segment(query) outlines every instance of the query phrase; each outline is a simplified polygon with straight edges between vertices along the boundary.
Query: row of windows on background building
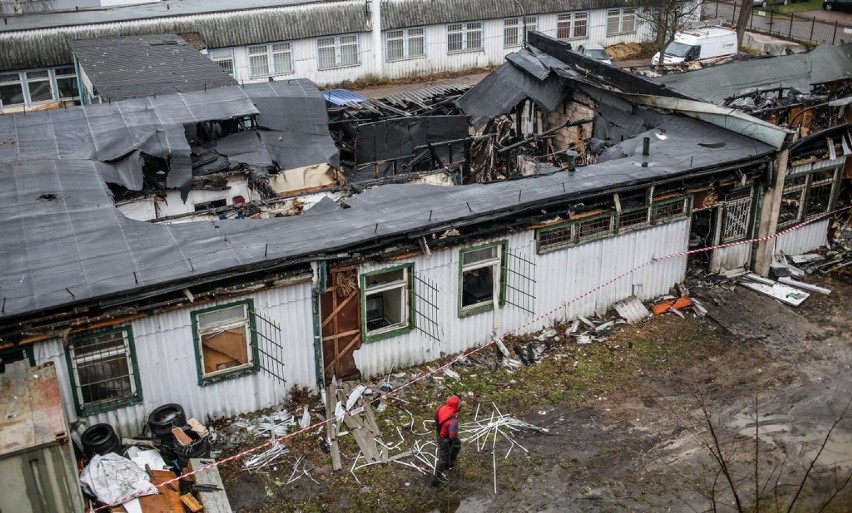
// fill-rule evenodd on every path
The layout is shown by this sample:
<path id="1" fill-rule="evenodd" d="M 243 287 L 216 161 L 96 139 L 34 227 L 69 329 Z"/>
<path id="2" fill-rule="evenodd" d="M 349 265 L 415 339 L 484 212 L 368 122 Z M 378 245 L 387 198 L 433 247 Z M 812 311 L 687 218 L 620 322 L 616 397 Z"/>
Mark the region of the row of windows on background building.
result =
<path id="1" fill-rule="evenodd" d="M 0 107 L 4 106 L 35 103 L 77 98 L 79 94 L 74 66 L 64 66 L 55 68 L 5 73 L 0 74 Z"/>
<path id="2" fill-rule="evenodd" d="M 293 51 L 291 42 L 277 42 L 268 44 L 248 46 L 249 66 L 249 79 L 257 79 L 294 73 Z M 317 68 L 321 70 L 360 65 L 359 35 L 343 35 L 317 38 Z M 421 27 L 390 30 L 385 32 L 385 60 L 389 62 L 410 59 L 425 58 L 427 54 L 426 29 Z M 470 22 L 447 24 L 446 42 L 448 54 L 485 50 L 484 21 Z M 556 38 L 564 40 L 586 38 L 589 34 L 589 23 L 590 13 L 586 11 L 577 11 L 557 15 Z M 521 47 L 528 31 L 538 30 L 538 16 L 503 19 L 503 48 Z M 607 14 L 607 35 L 636 32 L 635 9 L 610 9 Z M 221 48 L 208 50 L 209 57 L 231 75 L 235 77 L 235 60 L 233 48 Z"/>

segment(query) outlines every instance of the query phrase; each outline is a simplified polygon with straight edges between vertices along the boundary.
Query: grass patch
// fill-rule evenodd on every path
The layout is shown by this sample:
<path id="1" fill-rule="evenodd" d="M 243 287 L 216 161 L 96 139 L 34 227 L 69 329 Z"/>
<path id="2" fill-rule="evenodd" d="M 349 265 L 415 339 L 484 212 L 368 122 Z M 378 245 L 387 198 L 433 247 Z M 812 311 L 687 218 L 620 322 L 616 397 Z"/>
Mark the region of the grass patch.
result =
<path id="1" fill-rule="evenodd" d="M 785 13 L 789 13 L 816 10 L 822 10 L 822 0 L 809 0 L 802 2 L 795 2 L 785 6 L 783 5 L 776 5 L 775 7 L 778 12 Z"/>

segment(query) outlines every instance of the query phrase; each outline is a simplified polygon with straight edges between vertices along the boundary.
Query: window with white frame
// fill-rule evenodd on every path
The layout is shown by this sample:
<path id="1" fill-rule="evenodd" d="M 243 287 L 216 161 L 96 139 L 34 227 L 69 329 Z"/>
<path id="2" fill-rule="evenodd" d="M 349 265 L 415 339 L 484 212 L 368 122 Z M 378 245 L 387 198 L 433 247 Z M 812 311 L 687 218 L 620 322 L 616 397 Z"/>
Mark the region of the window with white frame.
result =
<path id="1" fill-rule="evenodd" d="M 355 66 L 360 64 L 359 40 L 358 35 L 347 35 L 343 36 L 338 36 L 322 37 L 317 39 L 318 61 L 318 69 L 330 69 L 340 67 Z"/>
<path id="2" fill-rule="evenodd" d="M 636 18 L 635 9 L 631 8 L 625 8 L 623 9 L 609 9 L 607 12 L 607 36 L 609 36 L 626 33 L 631 33 L 635 32 Z"/>
<path id="3" fill-rule="evenodd" d="M 79 97 L 79 93 L 76 75 L 74 66 L 67 66 L 63 67 L 58 67 L 54 69 L 55 78 L 58 98 L 75 98 Z"/>
<path id="4" fill-rule="evenodd" d="M 523 18 L 512 18 L 504 20 L 504 47 L 508 48 L 522 45 L 526 39 L 526 33 L 533 30 L 537 30 L 537 17 L 525 17 Z"/>
<path id="5" fill-rule="evenodd" d="M 460 250 L 459 316 L 463 316 L 493 309 L 494 302 L 504 303 L 505 293 L 506 276 L 504 263 L 506 248 L 506 241 Z"/>
<path id="6" fill-rule="evenodd" d="M 27 88 L 31 103 L 49 101 L 54 99 L 49 70 L 38 70 L 25 72 L 27 84 Z"/>
<path id="7" fill-rule="evenodd" d="M 362 310 L 365 338 L 369 342 L 371 337 L 384 336 L 406 330 L 412 326 L 412 273 L 413 267 L 411 264 L 361 275 Z"/>
<path id="8" fill-rule="evenodd" d="M 254 79 L 262 78 L 293 73 L 293 65 L 291 47 L 290 42 L 281 42 L 262 45 L 248 46 L 249 59 L 250 77 Z"/>
<path id="9" fill-rule="evenodd" d="M 233 49 L 229 48 L 220 48 L 218 49 L 212 49 L 208 50 L 208 56 L 211 60 L 219 65 L 226 73 L 235 78 L 235 66 Z"/>
<path id="10" fill-rule="evenodd" d="M 133 342 L 131 326 L 125 326 L 119 328 L 73 336 L 66 348 L 66 354 L 76 407 L 79 414 L 88 415 L 111 410 L 141 401 L 142 397 Z"/>
<path id="11" fill-rule="evenodd" d="M 584 11 L 579 12 L 572 12 L 559 14 L 557 20 L 557 39 L 564 40 L 578 38 L 584 38 L 588 36 L 588 21 L 589 13 Z"/>
<path id="12" fill-rule="evenodd" d="M 195 339 L 199 384 L 202 385 L 223 379 L 240 376 L 249 372 L 254 372 L 258 370 L 256 333 L 254 327 L 251 299 L 235 303 L 213 307 L 192 312 L 191 316 Z"/>
<path id="13" fill-rule="evenodd" d="M 425 57 L 425 28 L 409 28 L 405 29 L 391 30 L 386 32 L 386 62 L 399 60 L 421 58 Z"/>
<path id="14" fill-rule="evenodd" d="M 24 104 L 26 100 L 23 89 L 20 74 L 16 72 L 12 73 L 8 73 L 0 74 L 0 106 L 4 106 L 20 104 Z"/>
<path id="15" fill-rule="evenodd" d="M 467 23 L 456 23 L 447 25 L 447 37 L 448 53 L 455 53 L 471 51 L 478 51 L 483 49 L 483 22 L 469 22 Z"/>

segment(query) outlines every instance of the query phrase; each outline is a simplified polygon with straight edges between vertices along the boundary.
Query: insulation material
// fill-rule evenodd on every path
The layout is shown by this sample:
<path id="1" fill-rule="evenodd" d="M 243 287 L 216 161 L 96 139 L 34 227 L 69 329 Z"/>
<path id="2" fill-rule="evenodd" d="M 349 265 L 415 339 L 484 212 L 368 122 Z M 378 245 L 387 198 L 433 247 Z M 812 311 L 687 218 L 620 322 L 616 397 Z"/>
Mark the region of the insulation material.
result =
<path id="1" fill-rule="evenodd" d="M 283 194 L 308 189 L 336 185 L 337 183 L 335 170 L 327 164 L 317 164 L 319 165 L 308 166 L 282 171 L 275 175 L 269 178 L 269 183 L 273 190 L 279 194 Z"/>

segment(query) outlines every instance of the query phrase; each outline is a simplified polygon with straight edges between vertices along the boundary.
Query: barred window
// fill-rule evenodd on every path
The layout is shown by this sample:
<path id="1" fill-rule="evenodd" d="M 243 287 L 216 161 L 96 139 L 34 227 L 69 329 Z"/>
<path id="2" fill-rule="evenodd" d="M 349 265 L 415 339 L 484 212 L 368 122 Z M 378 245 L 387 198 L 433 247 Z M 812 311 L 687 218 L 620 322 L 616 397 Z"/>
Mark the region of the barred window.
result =
<path id="1" fill-rule="evenodd" d="M 119 328 L 72 337 L 66 351 L 76 407 L 79 414 L 88 415 L 111 410 L 141 401 L 142 397 L 138 374 L 131 327 L 127 326 Z"/>
<path id="2" fill-rule="evenodd" d="M 576 222 L 576 237 L 578 242 L 591 241 L 614 233 L 614 216 L 610 215 L 600 217 L 595 217 L 588 219 L 581 220 Z"/>
<path id="3" fill-rule="evenodd" d="M 841 168 L 835 167 L 805 174 L 800 174 L 786 177 L 782 197 L 778 223 L 778 227 L 788 227 L 798 222 L 813 218 L 830 211 L 838 175 Z"/>
<path id="4" fill-rule="evenodd" d="M 689 213 L 689 198 L 677 198 L 679 199 L 663 201 L 658 203 L 653 203 L 651 207 L 651 216 L 653 224 L 688 217 Z"/>
<path id="5" fill-rule="evenodd" d="M 514 47 L 522 45 L 526 38 L 526 33 L 533 30 L 537 30 L 537 17 L 525 17 L 523 18 L 512 18 L 504 20 L 504 48 Z"/>
<path id="6" fill-rule="evenodd" d="M 329 69 L 350 66 L 355 66 L 360 64 L 360 59 L 359 40 L 358 35 L 346 35 L 340 36 L 322 37 L 317 39 L 318 61 L 318 69 Z"/>
<path id="7" fill-rule="evenodd" d="M 264 45 L 248 46 L 250 71 L 250 78 L 255 79 L 293 73 L 293 65 L 291 47 L 290 42 L 281 42 Z"/>
<path id="8" fill-rule="evenodd" d="M 453 53 L 469 51 L 477 51 L 483 49 L 483 26 L 482 22 L 470 22 L 466 23 L 461 23 L 449 24 L 447 27 L 447 37 L 448 53 Z"/>
<path id="9" fill-rule="evenodd" d="M 629 8 L 623 9 L 609 9 L 607 12 L 607 36 L 612 36 L 612 35 L 635 32 L 635 9 Z"/>
<path id="10" fill-rule="evenodd" d="M 386 61 L 392 61 L 425 57 L 425 30 L 422 28 L 411 28 L 407 29 L 394 30 L 386 32 Z"/>
<path id="11" fill-rule="evenodd" d="M 233 49 L 228 48 L 222 48 L 218 49 L 214 49 L 208 50 L 208 56 L 212 61 L 217 63 L 224 71 L 233 77 L 235 77 L 235 70 Z"/>

